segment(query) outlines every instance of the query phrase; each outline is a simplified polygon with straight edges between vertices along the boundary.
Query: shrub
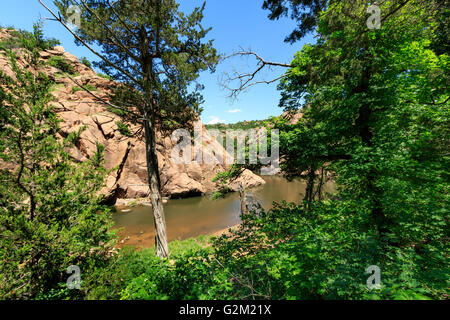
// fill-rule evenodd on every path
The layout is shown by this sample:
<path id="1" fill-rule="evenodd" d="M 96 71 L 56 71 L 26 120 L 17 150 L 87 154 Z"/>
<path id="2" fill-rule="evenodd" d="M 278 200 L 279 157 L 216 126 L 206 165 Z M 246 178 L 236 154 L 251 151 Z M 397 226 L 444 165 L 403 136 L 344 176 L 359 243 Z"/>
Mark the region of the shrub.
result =
<path id="1" fill-rule="evenodd" d="M 100 73 L 97 73 L 98 76 L 108 80 L 113 80 L 113 78 L 111 76 Z"/>
<path id="2" fill-rule="evenodd" d="M 83 284 L 87 289 L 89 299 L 136 299 L 140 300 L 145 299 L 174 299 L 178 297 L 186 296 L 186 286 L 179 283 L 185 283 L 186 276 L 176 272 L 175 261 L 184 260 L 188 254 L 196 254 L 200 252 L 212 253 L 211 242 L 211 237 L 207 236 L 201 236 L 197 238 L 193 238 L 181 241 L 173 241 L 169 243 L 169 247 L 171 254 L 170 260 L 161 260 L 157 258 L 153 249 L 142 249 L 138 250 L 131 247 L 125 247 L 118 252 L 104 268 L 99 268 L 92 272 Z M 189 269 L 185 271 L 189 274 Z"/>
<path id="3" fill-rule="evenodd" d="M 406 298 L 421 299 L 437 298 L 442 300 L 446 295 L 445 274 L 449 271 L 443 242 L 427 243 L 419 252 L 411 247 L 398 248 L 388 247 L 386 239 L 380 239 L 374 227 L 367 226 L 364 220 L 368 210 L 362 203 L 357 208 L 351 202 L 326 200 L 321 203 L 314 203 L 307 212 L 302 206 L 284 203 L 258 215 L 254 214 L 243 216 L 243 224 L 229 234 L 221 236 L 214 244 L 217 259 L 228 269 L 235 279 L 233 288 L 234 296 L 238 298 L 277 299 L 402 299 Z M 370 264 L 380 266 L 382 274 L 381 288 L 370 291 L 365 284 L 369 275 L 364 272 Z"/>
<path id="4" fill-rule="evenodd" d="M 127 125 L 121 121 L 120 120 L 115 122 L 119 131 L 122 135 L 129 137 L 131 136 L 131 133 Z"/>
<path id="5" fill-rule="evenodd" d="M 182 241 L 174 241 L 169 244 L 171 255 L 171 261 L 158 259 L 152 251 L 146 251 L 138 252 L 142 259 L 146 259 L 145 271 L 138 276 L 132 279 L 121 293 L 121 299 L 145 300 L 188 299 L 226 299 L 229 295 L 231 288 L 231 283 L 226 269 L 222 269 L 213 256 L 211 247 L 205 247 L 211 237 L 200 237 L 197 239 L 190 239 Z"/>
<path id="6" fill-rule="evenodd" d="M 60 45 L 60 41 L 56 39 L 52 38 L 48 39 L 44 37 L 41 24 L 37 23 L 33 25 L 34 32 L 30 32 L 23 30 L 16 30 L 11 27 L 6 28 L 11 36 L 7 38 L 0 41 L 0 48 L 4 50 L 6 49 L 13 50 L 11 49 L 26 48 L 28 42 L 33 42 L 36 48 L 41 50 L 45 50 L 52 49 L 55 45 Z"/>
<path id="7" fill-rule="evenodd" d="M 112 106 L 107 106 L 107 110 L 112 113 L 122 117 L 126 115 L 127 114 L 124 110 L 116 108 L 110 107 Z"/>
<path id="8" fill-rule="evenodd" d="M 52 56 L 47 60 L 47 64 L 54 67 L 59 69 L 64 73 L 70 74 L 71 75 L 75 74 L 75 70 L 73 66 L 66 60 L 63 57 L 59 56 Z"/>
<path id="9" fill-rule="evenodd" d="M 0 72 L 0 103 L 3 107 L 0 113 L 2 130 L 0 130 L 0 161 L 13 164 L 14 170 L 4 166 L 0 171 L 0 261 L 0 297 L 4 299 L 29 299 L 78 298 L 83 296 L 84 292 L 69 292 L 64 285 L 68 277 L 66 273 L 67 267 L 74 265 L 79 266 L 83 274 L 89 274 L 91 270 L 107 263 L 111 247 L 114 241 L 114 232 L 111 232 L 112 222 L 109 209 L 102 205 L 98 193 L 104 183 L 106 170 L 103 166 L 103 147 L 97 144 L 97 151 L 88 161 L 76 164 L 65 150 L 74 146 L 83 128 L 62 139 L 58 138 L 59 126 L 60 121 L 54 111 L 51 102 L 53 98 L 50 91 L 54 83 L 43 74 L 37 71 L 36 46 L 29 46 L 34 52 L 21 52 L 34 70 L 23 69 L 17 63 L 17 55 L 10 51 L 10 64 L 18 81 Z"/>
<path id="10" fill-rule="evenodd" d="M 61 44 L 59 40 L 52 38 L 48 39 L 44 37 L 44 34 L 42 24 L 43 26 L 42 21 L 39 22 L 34 24 L 33 27 L 34 32 L 31 34 L 22 31 L 24 34 L 28 39 L 33 38 L 37 40 L 37 46 L 42 50 L 46 50 L 51 49 L 57 45 Z"/>
<path id="11" fill-rule="evenodd" d="M 94 86 L 90 84 L 86 84 L 88 85 L 82 86 L 86 89 L 90 91 L 97 91 L 97 88 Z M 72 94 L 78 91 L 83 91 L 84 89 L 80 87 L 74 87 L 76 86 L 72 87 Z"/>
<path id="12" fill-rule="evenodd" d="M 80 62 L 89 68 L 93 67 L 92 66 L 91 62 L 85 57 L 82 57 L 80 60 Z"/>

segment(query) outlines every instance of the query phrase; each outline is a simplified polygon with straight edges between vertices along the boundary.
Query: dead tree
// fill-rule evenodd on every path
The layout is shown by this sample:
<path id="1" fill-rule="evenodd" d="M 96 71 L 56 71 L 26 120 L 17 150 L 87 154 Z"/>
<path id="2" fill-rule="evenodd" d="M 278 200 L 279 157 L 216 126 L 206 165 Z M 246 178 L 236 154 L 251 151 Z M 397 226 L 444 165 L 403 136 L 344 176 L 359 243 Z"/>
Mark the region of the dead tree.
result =
<path id="1" fill-rule="evenodd" d="M 240 93 L 244 92 L 251 87 L 260 84 L 269 84 L 274 83 L 287 76 L 290 72 L 287 72 L 273 79 L 268 80 L 262 79 L 258 79 L 259 74 L 266 68 L 276 67 L 291 68 L 291 64 L 269 61 L 264 59 L 257 53 L 251 50 L 246 50 L 239 48 L 241 49 L 224 58 L 223 60 L 230 59 L 234 57 L 252 57 L 256 59 L 256 65 L 254 71 L 234 71 L 231 75 L 227 73 L 223 73 L 220 83 L 223 88 L 229 92 L 229 98 L 236 98 Z"/>

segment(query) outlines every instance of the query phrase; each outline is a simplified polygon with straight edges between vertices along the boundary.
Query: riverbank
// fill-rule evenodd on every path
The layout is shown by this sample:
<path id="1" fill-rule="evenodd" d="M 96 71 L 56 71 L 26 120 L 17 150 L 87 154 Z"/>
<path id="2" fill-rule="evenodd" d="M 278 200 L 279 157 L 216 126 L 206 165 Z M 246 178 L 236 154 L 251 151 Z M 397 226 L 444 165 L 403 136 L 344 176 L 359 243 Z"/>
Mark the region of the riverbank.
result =
<path id="1" fill-rule="evenodd" d="M 223 234 L 228 229 L 237 225 L 241 222 L 240 217 L 240 202 L 239 195 L 233 192 L 225 195 L 225 197 L 214 200 L 207 196 L 182 199 L 169 199 L 164 205 L 167 229 L 168 241 L 189 239 L 201 235 L 216 235 Z M 113 215 L 115 226 L 123 229 L 120 233 L 119 247 L 132 246 L 147 248 L 153 247 L 155 234 L 152 210 L 149 206 L 135 204 L 133 207 L 123 207 L 117 208 Z M 266 210 L 271 208 L 274 202 L 280 202 L 284 200 L 288 202 L 300 203 L 305 190 L 305 182 L 299 179 L 289 181 L 280 176 L 262 176 L 266 183 L 261 186 L 250 189 L 248 194 Z"/>

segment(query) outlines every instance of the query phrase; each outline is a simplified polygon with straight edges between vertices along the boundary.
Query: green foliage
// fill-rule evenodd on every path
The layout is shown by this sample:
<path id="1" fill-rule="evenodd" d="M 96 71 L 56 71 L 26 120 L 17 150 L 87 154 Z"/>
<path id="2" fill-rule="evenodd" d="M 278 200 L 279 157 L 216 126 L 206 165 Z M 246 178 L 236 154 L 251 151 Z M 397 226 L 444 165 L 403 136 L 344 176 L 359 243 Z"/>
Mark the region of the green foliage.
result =
<path id="1" fill-rule="evenodd" d="M 226 272 L 219 270 L 217 262 L 213 260 L 207 250 L 202 250 L 195 252 L 188 252 L 177 258 L 173 265 L 168 260 L 163 261 L 156 258 L 148 266 L 147 271 L 131 281 L 123 291 L 121 295 L 121 299 L 145 300 L 190 299 L 224 299 L 230 288 L 230 284 L 226 278 Z"/>
<path id="2" fill-rule="evenodd" d="M 376 299 L 415 298 L 444 298 L 447 290 L 445 275 L 449 271 L 447 254 L 448 250 L 442 244 L 438 247 L 433 244 L 425 244 L 426 249 L 420 251 L 412 247 L 408 248 L 389 247 L 386 242 L 378 240 L 376 227 L 366 225 L 368 210 L 361 205 L 356 207 L 350 202 L 328 200 L 316 204 L 307 212 L 300 206 L 289 204 L 276 205 L 273 209 L 258 215 L 247 215 L 239 229 L 218 239 L 215 244 L 217 258 L 238 280 L 233 288 L 240 298 L 251 297 L 273 299 Z M 382 273 L 382 285 L 379 290 L 371 291 L 366 287 L 366 281 L 369 275 L 364 272 L 369 265 L 378 265 Z"/>
<path id="3" fill-rule="evenodd" d="M 127 125 L 121 121 L 119 120 L 120 121 L 116 121 L 116 124 L 118 129 L 121 134 L 128 137 L 131 136 L 131 133 Z"/>
<path id="4" fill-rule="evenodd" d="M 42 27 L 42 23 L 41 22 L 33 24 L 34 33 L 23 30 L 16 30 L 11 27 L 6 28 L 9 32 L 10 37 L 7 38 L 0 41 L 0 49 L 5 50 L 5 49 L 9 50 L 23 48 L 27 48 L 32 41 L 36 48 L 36 49 L 43 50 L 53 49 L 53 47 L 60 44 L 59 40 L 52 38 L 48 39 L 44 37 Z"/>
<path id="5" fill-rule="evenodd" d="M 213 178 L 213 182 L 219 182 L 219 192 L 223 194 L 229 192 L 230 189 L 227 185 L 241 176 L 245 169 L 247 169 L 255 172 L 261 169 L 263 165 L 259 156 L 254 159 L 250 157 L 254 155 L 250 153 L 251 147 L 257 146 L 253 151 L 258 155 L 260 155 L 260 148 L 266 144 L 268 155 L 266 156 L 271 157 L 272 143 L 272 131 L 273 123 L 278 119 L 273 117 L 263 122 L 265 127 L 259 129 L 265 129 L 267 135 L 265 141 L 258 137 L 258 144 L 254 140 L 258 134 L 256 130 L 253 131 L 254 135 L 252 137 L 245 132 L 236 132 L 236 137 L 225 137 L 222 142 L 223 147 L 229 148 L 227 138 L 231 138 L 234 145 L 234 154 L 239 156 L 238 152 L 242 152 L 243 162 L 242 164 L 237 161 L 229 166 L 227 170 L 220 172 Z M 243 150 L 238 150 L 238 147 L 243 147 Z"/>
<path id="6" fill-rule="evenodd" d="M 326 8 L 330 8 L 337 1 L 329 0 L 264 0 L 262 8 L 270 11 L 268 17 L 272 20 L 277 20 L 281 17 L 288 16 L 293 20 L 297 21 L 298 25 L 296 29 L 285 39 L 285 42 L 293 43 L 303 38 L 309 33 L 314 31 L 318 21 L 318 17 Z"/>
<path id="7" fill-rule="evenodd" d="M 108 80 L 113 80 L 113 78 L 111 76 L 100 73 L 97 73 L 98 76 Z"/>
<path id="8" fill-rule="evenodd" d="M 229 182 L 234 180 L 240 176 L 244 168 L 245 167 L 238 165 L 235 164 L 231 165 L 229 169 L 218 173 L 213 179 L 213 182 L 220 182 L 226 189 L 226 183 L 230 183 Z"/>
<path id="9" fill-rule="evenodd" d="M 361 33 L 365 27 L 358 21 L 352 23 L 347 15 L 338 13 L 350 10 L 342 2 L 321 18 L 319 25 L 319 40 L 317 44 L 305 46 L 295 57 L 292 70 L 280 86 L 282 93 L 281 105 L 287 108 L 303 107 L 305 118 L 296 125 L 286 127 L 281 139 L 281 149 L 287 160 L 281 167 L 289 174 L 298 174 L 310 165 L 316 169 L 327 163 L 341 187 L 340 197 L 370 203 L 373 221 L 378 227 L 381 236 L 388 236 L 394 244 L 412 243 L 429 234 L 425 227 L 431 223 L 430 216 L 443 222 L 448 196 L 445 185 L 449 178 L 444 169 L 448 166 L 447 146 L 439 138 L 448 132 L 445 123 L 450 115 L 445 105 L 448 100 L 448 92 L 444 83 L 448 80 L 448 54 L 437 55 L 429 48 L 435 27 L 430 22 L 432 11 L 425 10 L 419 15 L 413 13 L 418 4 L 410 3 L 385 22 L 380 30 Z M 363 10 L 362 6 L 354 6 L 355 13 Z M 412 225 L 406 220 L 415 221 L 421 225 Z M 388 12 L 392 3 L 381 10 Z M 441 226 L 440 232 L 438 237 L 443 237 Z"/>
<path id="10" fill-rule="evenodd" d="M 116 108 L 109 106 L 107 106 L 107 110 L 110 112 L 119 116 L 124 117 L 127 115 L 127 112 L 124 110 Z"/>
<path id="11" fill-rule="evenodd" d="M 54 67 L 62 71 L 60 72 L 66 73 L 71 75 L 75 74 L 75 70 L 74 68 L 67 60 L 60 56 L 53 55 L 47 60 L 47 64 Z"/>
<path id="12" fill-rule="evenodd" d="M 148 260 L 144 273 L 133 279 L 130 282 L 126 287 L 121 294 L 121 299 L 136 300 L 167 300 L 169 297 L 164 293 L 170 290 L 171 281 L 169 272 L 170 268 L 170 265 L 168 261 L 164 261 L 153 255 L 152 256 L 148 255 L 147 257 L 153 258 L 149 262 Z"/>
<path id="13" fill-rule="evenodd" d="M 190 297 L 197 299 L 201 298 L 202 292 L 208 290 L 210 286 L 197 286 L 187 278 L 195 278 L 198 283 L 213 280 L 208 279 L 199 271 L 207 268 L 201 257 L 208 257 L 211 253 L 211 237 L 201 236 L 195 239 L 189 239 L 181 241 L 174 241 L 169 244 L 171 255 L 169 259 L 162 260 L 155 256 L 154 250 L 148 249 L 137 250 L 129 247 L 122 248 L 119 253 L 113 257 L 110 263 L 103 268 L 99 268 L 90 276 L 85 285 L 89 287 L 89 299 L 135 299 L 139 300 L 148 299 L 186 299 Z"/>
<path id="14" fill-rule="evenodd" d="M 211 200 L 214 200 L 225 197 L 226 193 L 224 192 L 218 191 L 214 191 L 211 196 Z"/>
<path id="15" fill-rule="evenodd" d="M 148 271 L 155 272 L 159 269 L 165 267 L 168 263 L 157 258 L 153 251 L 149 249 L 138 250 L 125 247 L 112 257 L 110 262 L 104 266 L 97 269 L 90 274 L 84 285 L 87 287 L 89 299 L 120 299 L 123 291 L 133 279 L 137 278 Z"/>
<path id="16" fill-rule="evenodd" d="M 91 62 L 85 57 L 81 57 L 80 62 L 86 66 L 86 67 L 91 68 L 92 66 Z"/>
<path id="17" fill-rule="evenodd" d="M 38 39 L 24 41 L 27 50 L 21 53 L 29 64 L 29 69 L 23 69 L 17 62 L 17 55 L 12 51 L 8 51 L 10 65 L 15 75 L 14 79 L 0 71 L 0 160 L 3 164 L 0 173 L 0 271 L 0 298 L 5 299 L 28 299 L 32 298 L 49 299 L 79 298 L 83 296 L 83 291 L 73 290 L 69 292 L 65 286 L 67 278 L 66 269 L 73 264 L 79 266 L 83 273 L 89 274 L 91 269 L 106 263 L 114 237 L 110 230 L 112 223 L 109 210 L 100 204 L 98 192 L 103 185 L 106 171 L 103 167 L 102 145 L 97 147 L 97 153 L 88 161 L 77 165 L 65 150 L 73 146 L 83 129 L 70 134 L 62 140 L 57 137 L 60 122 L 51 103 L 53 97 L 49 91 L 54 83 L 38 70 L 38 46 L 34 45 Z"/>
<path id="18" fill-rule="evenodd" d="M 382 12 L 392 12 L 380 30 L 366 31 L 363 1 L 353 2 L 336 2 L 325 12 L 317 12 L 318 40 L 314 45 L 306 44 L 293 60 L 291 68 L 279 87 L 282 92 L 281 106 L 288 110 L 302 108 L 303 117 L 297 124 L 288 124 L 280 118 L 274 123 L 281 131 L 280 141 L 281 167 L 286 177 L 307 177 L 311 196 L 306 199 L 306 205 L 297 206 L 284 204 L 258 216 L 246 215 L 239 230 L 221 238 L 215 245 L 217 258 L 236 280 L 232 290 L 239 298 L 296 299 L 445 299 L 448 295 L 448 209 L 449 153 L 448 142 L 441 137 L 448 136 L 449 98 L 447 86 L 449 59 L 448 53 L 434 47 L 440 25 L 432 20 L 442 15 L 433 1 L 414 1 L 402 6 L 398 0 L 383 4 Z M 318 170 L 325 170 L 332 174 L 337 184 L 337 193 L 329 200 L 315 200 L 314 194 L 323 182 L 318 176 Z M 382 285 L 379 290 L 367 290 L 365 269 L 371 264 L 381 268 Z M 239 174 L 239 166 L 235 166 L 218 176 L 218 180 L 229 180 Z"/>
<path id="19" fill-rule="evenodd" d="M 288 124 L 280 118 L 272 120 L 280 130 L 281 169 L 287 177 L 307 178 L 309 195 L 301 205 L 282 203 L 267 211 L 261 210 L 242 216 L 242 225 L 210 243 L 209 237 L 171 242 L 169 259 L 158 259 L 152 250 L 123 249 L 111 257 L 107 255 L 112 238 L 108 215 L 95 196 L 104 178 L 102 148 L 86 163 L 74 164 L 64 150 L 75 142 L 80 132 L 72 134 L 62 142 L 55 139 L 59 121 L 49 105 L 51 82 L 43 76 L 20 71 L 13 52 L 9 52 L 16 81 L 2 74 L 0 96 L 0 160 L 17 165 L 1 169 L 0 202 L 0 295 L 7 298 L 70 299 L 245 299 L 448 299 L 449 275 L 448 219 L 449 197 L 448 93 L 449 57 L 444 45 L 446 34 L 442 32 L 447 14 L 437 1 L 423 0 L 382 2 L 381 11 L 386 14 L 381 29 L 367 30 L 365 1 L 267 1 L 264 5 L 276 19 L 293 9 L 300 26 L 287 41 L 295 41 L 317 26 L 317 43 L 305 45 L 295 56 L 290 69 L 279 86 L 282 96 L 279 105 L 287 110 L 302 108 L 303 117 L 297 124 Z M 211 46 L 199 44 L 206 32 L 191 30 L 183 36 L 197 39 L 195 49 L 204 53 L 191 60 L 170 50 L 161 60 L 174 68 L 174 83 L 163 78 L 151 83 L 161 105 L 157 109 L 162 122 L 184 123 L 171 115 L 180 110 L 176 105 L 196 109 L 199 96 L 187 94 L 186 87 L 213 60 Z M 85 275 L 80 292 L 67 291 L 62 273 L 69 264 L 81 265 Z M 126 84 L 118 88 L 113 99 L 138 107 L 148 86 L 135 90 Z M 84 11 L 83 24 L 88 25 L 80 35 L 87 40 L 104 41 L 104 30 Z M 337 192 L 325 200 L 318 196 L 325 171 L 334 177 Z M 223 187 L 241 174 L 245 166 L 233 165 L 215 178 Z M 381 287 L 368 290 L 366 268 L 374 264 L 381 269 Z M 168 18 L 163 28 L 175 49 L 182 45 L 170 13 L 165 13 Z M 188 17 L 180 16 L 180 24 L 188 27 L 201 21 L 202 9 Z M 105 47 L 116 63 L 125 63 L 118 48 Z M 126 18 L 141 14 L 120 1 Z M 123 135 L 131 134 L 125 123 L 118 121 L 117 126 Z M 34 50 L 28 59 L 35 66 L 39 56 Z M 169 1 L 164 10 L 176 10 L 176 3 Z M 98 11 L 108 18 L 115 15 L 102 8 Z M 34 41 L 24 41 L 25 47 L 31 50 Z M 235 128 L 247 128 L 248 123 L 240 123 Z M 63 1 L 58 1 L 60 9 L 65 7 Z M 296 11 L 303 6 L 307 11 Z"/>
<path id="20" fill-rule="evenodd" d="M 165 1 L 161 3 L 155 0 L 145 1 L 134 0 L 126 2 L 117 2 L 112 7 L 106 2 L 96 2 L 88 1 L 89 11 L 81 5 L 81 27 L 76 30 L 78 37 L 91 44 L 96 43 L 102 47 L 104 57 L 115 65 L 102 61 L 92 63 L 122 85 L 115 89 L 113 101 L 124 109 L 129 108 L 128 116 L 137 110 L 143 116 L 145 112 L 151 114 L 159 124 L 172 130 L 175 125 L 184 125 L 196 117 L 201 110 L 200 105 L 203 101 L 199 92 L 204 88 L 200 85 L 189 86 L 196 80 L 202 70 L 214 70 L 219 58 L 210 41 L 204 41 L 209 29 L 201 26 L 204 6 L 194 8 L 193 12 L 186 14 L 180 11 L 178 3 L 174 0 Z M 70 1 L 58 0 L 54 2 L 64 18 L 68 18 L 68 9 L 71 5 Z M 144 30 L 148 38 L 143 39 L 129 30 Z M 159 35 L 156 44 L 154 36 L 155 32 Z M 116 36 L 113 40 L 109 36 L 111 32 Z M 146 48 L 143 51 L 135 48 Z M 118 21 L 126 22 L 126 26 Z M 161 9 L 154 10 L 155 6 Z"/>
<path id="21" fill-rule="evenodd" d="M 72 87 L 72 93 L 74 93 L 78 91 L 84 91 L 85 89 L 91 91 L 97 91 L 97 88 L 94 86 L 90 84 L 86 84 L 88 85 L 84 85 L 83 88 L 79 87 L 76 86 Z"/>
<path id="22" fill-rule="evenodd" d="M 172 254 L 168 261 L 157 259 L 151 250 L 134 251 L 126 247 L 116 258 L 113 269 L 99 271 L 103 276 L 97 281 L 106 285 L 94 288 L 92 292 L 102 292 L 104 298 L 138 299 L 343 299 L 357 300 L 362 299 L 446 299 L 448 284 L 448 248 L 430 243 L 425 244 L 419 249 L 415 247 L 404 248 L 390 247 L 387 242 L 379 240 L 376 227 L 365 223 L 371 211 L 361 203 L 357 208 L 351 201 L 328 200 L 315 203 L 307 212 L 302 206 L 286 203 L 276 204 L 273 209 L 243 216 L 241 226 L 213 241 L 213 246 L 209 246 L 205 238 L 196 241 L 192 239 L 170 244 Z M 365 284 L 369 276 L 365 270 L 373 264 L 381 268 L 381 285 L 379 289 L 369 290 Z"/>
<path id="23" fill-rule="evenodd" d="M 264 127 L 267 121 L 268 120 L 245 120 L 247 121 L 242 121 L 232 124 L 224 124 L 220 123 L 216 124 L 206 124 L 205 126 L 207 130 L 213 129 L 224 130 L 230 129 L 234 130 L 238 130 L 240 129 L 244 130 L 253 129 Z"/>
<path id="24" fill-rule="evenodd" d="M 190 238 L 182 241 L 176 240 L 170 242 L 169 246 L 171 253 L 171 258 L 181 256 L 187 252 L 194 252 L 204 250 L 211 249 L 212 240 L 212 236 L 201 235 L 195 238 Z"/>
<path id="25" fill-rule="evenodd" d="M 413 1 L 395 11 L 382 23 L 382 29 L 367 31 L 363 19 L 357 20 L 351 17 L 364 17 L 362 1 L 351 4 L 339 2 L 318 17 L 318 44 L 304 46 L 292 61 L 293 67 L 279 86 L 282 91 L 280 105 L 286 109 L 302 108 L 305 116 L 295 125 L 277 123 L 277 127 L 281 129 L 280 150 L 284 160 L 280 165 L 287 176 L 302 176 L 307 169 L 315 182 L 315 170 L 324 168 L 332 173 L 338 185 L 338 198 L 358 209 L 354 214 L 363 218 L 360 232 L 368 237 L 370 226 L 375 228 L 370 235 L 379 248 L 380 254 L 378 260 L 383 273 L 385 287 L 376 293 L 357 293 L 354 297 L 369 298 L 445 297 L 445 288 L 439 284 L 449 267 L 445 246 L 448 235 L 448 143 L 441 138 L 448 135 L 448 92 L 447 88 L 449 59 L 448 53 L 439 53 L 432 45 L 439 29 L 433 19 L 441 14 L 433 1 Z M 396 0 L 383 5 L 381 12 L 390 12 L 400 4 Z M 313 215 L 317 209 L 311 208 Z M 422 5 L 427 8 L 418 10 Z"/>
<path id="26" fill-rule="evenodd" d="M 125 112 L 125 120 L 140 125 L 143 130 L 146 144 L 150 192 L 156 195 L 153 201 L 154 216 L 163 216 L 159 170 L 157 162 L 156 137 L 155 127 L 162 131 L 173 131 L 175 126 L 191 126 L 201 110 L 200 105 L 203 101 L 200 92 L 204 87 L 196 82 L 201 72 L 208 70 L 213 72 L 219 60 L 219 56 L 213 46 L 213 40 L 205 40 L 210 29 L 202 27 L 203 14 L 205 3 L 200 7 L 195 7 L 189 15 L 179 10 L 180 4 L 174 0 L 150 0 L 146 1 L 136 0 L 112 2 L 104 1 L 87 1 L 80 8 L 80 25 L 76 31 L 76 44 L 95 45 L 101 47 L 102 60 L 93 63 L 97 67 L 120 83 L 113 90 L 112 102 Z M 165 224 L 160 218 L 155 220 L 156 240 L 156 249 L 160 257 L 168 257 Z M 58 17 L 54 14 L 55 19 L 61 21 L 70 19 L 71 0 L 55 0 L 54 4 L 59 10 Z"/>
<path id="27" fill-rule="evenodd" d="M 39 21 L 38 23 L 33 24 L 33 29 L 34 31 L 32 35 L 24 31 L 22 31 L 22 33 L 25 38 L 32 39 L 36 39 L 37 43 L 37 47 L 41 50 L 45 50 L 52 49 L 56 46 L 61 44 L 60 41 L 54 38 L 50 38 L 50 39 L 45 38 L 43 30 L 43 21 Z"/>

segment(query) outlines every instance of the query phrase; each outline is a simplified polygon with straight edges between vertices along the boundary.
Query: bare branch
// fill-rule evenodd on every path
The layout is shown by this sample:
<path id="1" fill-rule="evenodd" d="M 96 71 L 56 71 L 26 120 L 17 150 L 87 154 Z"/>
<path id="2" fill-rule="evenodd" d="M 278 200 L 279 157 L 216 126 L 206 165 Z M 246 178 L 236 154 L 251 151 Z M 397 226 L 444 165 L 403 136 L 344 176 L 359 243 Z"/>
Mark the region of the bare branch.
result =
<path id="1" fill-rule="evenodd" d="M 269 80 L 255 80 L 258 75 L 265 67 L 280 67 L 289 68 L 294 67 L 290 64 L 270 61 L 263 59 L 260 55 L 253 51 L 240 48 L 240 50 L 224 58 L 223 60 L 229 59 L 235 57 L 244 57 L 249 56 L 253 57 L 257 60 L 256 69 L 252 72 L 245 73 L 241 72 L 235 71 L 232 76 L 226 73 L 223 74 L 223 77 L 220 81 L 221 86 L 225 89 L 230 92 L 229 97 L 236 98 L 241 92 L 245 91 L 251 87 L 260 84 L 270 84 L 275 82 L 281 79 L 289 74 L 289 72 L 285 73 L 277 78 Z M 230 86 L 229 84 L 234 82 L 238 82 L 235 87 Z"/>
<path id="2" fill-rule="evenodd" d="M 225 59 L 226 59 L 237 56 L 254 56 L 259 62 L 260 63 L 265 66 L 265 65 L 276 66 L 286 67 L 288 68 L 293 66 L 290 64 L 275 62 L 264 60 L 261 56 L 254 52 L 250 50 L 243 50 L 241 47 L 241 51 L 236 52 L 224 58 Z"/>

